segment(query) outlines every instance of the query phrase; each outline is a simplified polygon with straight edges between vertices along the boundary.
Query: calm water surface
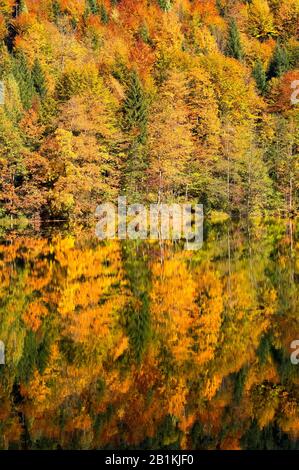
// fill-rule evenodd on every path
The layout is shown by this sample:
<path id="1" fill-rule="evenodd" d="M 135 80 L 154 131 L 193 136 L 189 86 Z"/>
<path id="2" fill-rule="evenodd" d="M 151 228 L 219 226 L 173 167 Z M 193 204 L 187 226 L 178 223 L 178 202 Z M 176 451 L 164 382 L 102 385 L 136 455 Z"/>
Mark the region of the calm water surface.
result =
<path id="1" fill-rule="evenodd" d="M 298 254 L 299 250 L 298 229 L 294 221 L 211 225 L 205 228 L 203 249 L 197 251 L 185 251 L 180 243 L 99 241 L 94 235 L 94 229 L 45 227 L 41 230 L 0 229 L 0 340 L 5 344 L 5 365 L 0 365 L 0 448 L 9 449 L 119 449 L 128 448 L 163 449 L 214 449 L 299 448 L 299 367 L 290 362 L 290 343 L 299 338 Z"/>

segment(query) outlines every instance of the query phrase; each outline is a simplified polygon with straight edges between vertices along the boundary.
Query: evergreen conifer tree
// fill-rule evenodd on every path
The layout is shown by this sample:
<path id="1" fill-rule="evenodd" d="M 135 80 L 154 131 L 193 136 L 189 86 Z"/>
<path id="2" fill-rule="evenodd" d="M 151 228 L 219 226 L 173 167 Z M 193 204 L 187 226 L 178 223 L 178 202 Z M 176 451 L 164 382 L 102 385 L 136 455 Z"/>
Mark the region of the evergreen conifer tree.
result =
<path id="1" fill-rule="evenodd" d="M 22 53 L 18 53 L 16 57 L 14 62 L 13 69 L 14 76 L 17 82 L 19 87 L 21 100 L 23 105 L 25 109 L 29 109 L 31 105 L 34 93 L 34 89 L 31 72 L 27 62 L 26 56 Z"/>
<path id="2" fill-rule="evenodd" d="M 145 146 L 136 139 L 131 142 L 130 148 L 128 149 L 126 161 L 123 173 L 122 188 L 127 197 L 128 202 L 131 203 L 142 202 L 145 194 L 146 195 L 147 183 L 148 156 L 145 150 Z"/>
<path id="3" fill-rule="evenodd" d="M 104 4 L 102 2 L 99 9 L 99 11 L 100 17 L 103 24 L 108 24 L 109 20 L 109 17 L 106 9 Z"/>
<path id="4" fill-rule="evenodd" d="M 94 13 L 95 15 L 99 13 L 99 8 L 97 2 L 97 0 L 88 0 L 88 7 L 93 15 Z"/>
<path id="5" fill-rule="evenodd" d="M 123 188 L 129 198 L 130 202 L 138 202 L 144 193 L 146 184 L 146 171 L 148 166 L 147 157 L 145 150 L 145 144 L 147 140 L 148 105 L 147 100 L 138 76 L 137 71 L 130 72 L 127 87 L 127 93 L 123 108 L 123 123 L 122 121 L 123 130 L 128 136 L 129 145 L 125 167 L 124 171 Z"/>
<path id="6" fill-rule="evenodd" d="M 278 40 L 271 59 L 270 62 L 267 75 L 269 80 L 270 79 L 274 77 L 279 77 L 285 72 L 289 69 L 289 61 L 288 54 L 285 48 L 281 45 L 279 41 Z"/>
<path id="7" fill-rule="evenodd" d="M 32 70 L 32 76 L 33 84 L 37 93 L 42 97 L 46 97 L 45 96 L 47 92 L 44 73 L 42 69 L 39 61 L 36 57 Z"/>
<path id="8" fill-rule="evenodd" d="M 226 51 L 227 55 L 234 58 L 238 60 L 241 60 L 243 56 L 243 52 L 239 32 L 235 19 L 231 19 L 229 25 L 228 39 Z"/>
<path id="9" fill-rule="evenodd" d="M 256 82 L 257 87 L 260 93 L 263 95 L 267 92 L 267 79 L 265 70 L 262 63 L 260 59 L 255 63 L 253 70 L 253 76 Z"/>
<path id="10" fill-rule="evenodd" d="M 149 31 L 147 26 L 146 23 L 142 23 L 139 28 L 139 35 L 143 42 L 147 44 L 150 44 L 151 41 L 150 40 Z"/>
<path id="11" fill-rule="evenodd" d="M 143 143 L 146 138 L 146 133 L 148 113 L 148 105 L 147 100 L 139 79 L 137 72 L 133 70 L 129 77 L 128 84 L 127 93 L 123 108 L 123 127 L 126 132 L 129 132 L 133 130 L 137 130 L 137 140 Z"/>
<path id="12" fill-rule="evenodd" d="M 57 0 L 54 0 L 52 4 L 52 10 L 55 23 L 61 14 L 62 13 L 60 7 L 60 6 Z"/>

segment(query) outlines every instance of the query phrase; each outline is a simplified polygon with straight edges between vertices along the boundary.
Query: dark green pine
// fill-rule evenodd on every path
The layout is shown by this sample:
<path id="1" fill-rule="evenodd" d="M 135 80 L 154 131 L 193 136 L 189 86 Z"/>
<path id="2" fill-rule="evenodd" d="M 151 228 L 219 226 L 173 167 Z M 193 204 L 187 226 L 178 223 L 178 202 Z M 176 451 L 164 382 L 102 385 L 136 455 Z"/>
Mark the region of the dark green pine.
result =
<path id="1" fill-rule="evenodd" d="M 262 63 L 260 59 L 258 59 L 258 60 L 255 64 L 252 73 L 254 78 L 256 82 L 257 87 L 260 93 L 260 94 L 264 95 L 267 91 L 267 78 L 265 70 Z"/>
<path id="2" fill-rule="evenodd" d="M 36 58 L 32 69 L 32 76 L 33 84 L 37 93 L 42 97 L 42 98 L 46 96 L 47 92 L 45 76 L 40 64 L 38 58 Z"/>
<path id="3" fill-rule="evenodd" d="M 14 61 L 13 67 L 13 71 L 14 75 L 19 87 L 21 100 L 23 105 L 25 109 L 29 109 L 31 106 L 34 93 L 34 87 L 31 73 L 26 57 L 23 53 L 18 53 Z"/>
<path id="4" fill-rule="evenodd" d="M 289 60 L 287 50 L 281 45 L 279 41 L 278 40 L 271 59 L 270 62 L 267 75 L 269 80 L 270 79 L 274 77 L 279 77 L 285 72 L 289 69 L 290 63 L 289 65 Z"/>
<path id="5" fill-rule="evenodd" d="M 95 15 L 99 13 L 99 8 L 97 2 L 97 0 L 88 0 L 88 6 L 92 14 L 96 14 Z"/>
<path id="6" fill-rule="evenodd" d="M 240 34 L 235 20 L 231 19 L 229 24 L 228 37 L 226 52 L 227 55 L 234 58 L 240 61 L 243 57 L 243 52 L 241 43 Z"/>
<path id="7" fill-rule="evenodd" d="M 102 2 L 99 9 L 99 12 L 102 24 L 108 24 L 109 20 L 109 16 L 106 9 L 104 4 Z"/>
<path id="8" fill-rule="evenodd" d="M 138 72 L 134 71 L 130 74 L 128 82 L 126 98 L 123 107 L 123 127 L 125 131 L 130 131 L 133 129 L 138 129 L 138 140 L 141 142 L 145 141 L 146 137 L 146 132 L 148 116 L 148 103 L 137 73 Z"/>

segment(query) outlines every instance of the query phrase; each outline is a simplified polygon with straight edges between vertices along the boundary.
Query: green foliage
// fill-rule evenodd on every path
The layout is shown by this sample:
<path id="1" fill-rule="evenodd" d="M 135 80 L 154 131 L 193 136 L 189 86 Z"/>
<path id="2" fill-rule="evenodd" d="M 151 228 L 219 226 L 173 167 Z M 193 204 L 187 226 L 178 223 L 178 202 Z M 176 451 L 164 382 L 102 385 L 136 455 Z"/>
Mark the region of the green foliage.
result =
<path id="1" fill-rule="evenodd" d="M 14 123 L 9 120 L 5 112 L 0 107 L 0 140 L 1 144 L 0 149 L 0 156 L 3 158 L 7 158 L 10 164 L 14 166 L 14 163 L 20 172 L 21 166 L 21 158 L 20 154 L 22 149 L 22 141 L 19 132 Z"/>
<path id="2" fill-rule="evenodd" d="M 10 54 L 9 54 L 7 49 L 4 44 L 0 44 L 0 80 L 3 80 L 7 74 L 11 73 L 12 69 L 12 62 Z"/>
<path id="3" fill-rule="evenodd" d="M 294 438 L 298 429 L 298 368 L 292 365 L 288 348 L 298 325 L 297 253 L 299 224 L 294 220 L 271 223 L 268 215 L 296 216 L 299 208 L 299 112 L 288 98 L 299 60 L 296 12 L 286 0 L 175 2 L 171 0 L 129 1 L 111 0 L 61 1 L 0 1 L 0 79 L 5 85 L 5 103 L 0 105 L 0 219 L 0 289 L 0 340 L 4 342 L 7 363 L 0 367 L 0 448 L 142 448 L 299 448 Z M 89 231 L 89 219 L 98 203 L 110 201 L 115 203 L 119 194 L 126 194 L 128 202 L 203 202 L 205 215 L 210 211 L 212 218 L 204 225 L 204 247 L 195 252 L 181 250 L 185 241 L 120 242 L 116 240 L 100 243 Z M 66 221 L 47 228 L 38 233 L 38 225 L 50 217 Z M 21 232 L 14 227 L 24 214 L 33 218 Z M 228 223 L 229 215 L 242 218 L 240 224 Z M 272 37 L 279 38 L 271 58 Z"/>
<path id="4" fill-rule="evenodd" d="M 135 301 L 128 304 L 124 320 L 126 329 L 129 337 L 132 354 L 138 364 L 140 364 L 149 342 L 151 332 L 149 302 L 149 288 L 150 284 L 149 271 L 146 259 L 144 259 L 136 253 L 143 247 L 138 245 L 133 241 L 125 243 L 123 253 L 126 273 L 129 281 L 130 287 L 133 293 Z"/>
<path id="5" fill-rule="evenodd" d="M 99 7 L 97 1 L 98 0 L 87 0 L 87 3 L 89 7 L 92 14 L 98 14 L 99 12 Z"/>
<path id="6" fill-rule="evenodd" d="M 129 149 L 127 153 L 127 157 L 124 168 L 122 176 L 122 188 L 130 203 L 141 202 L 143 201 L 145 190 L 146 192 L 146 182 L 147 184 L 146 172 L 148 168 L 148 160 L 146 152 L 144 145 L 137 140 L 133 140 Z"/>
<path id="7" fill-rule="evenodd" d="M 7 366 L 0 368 L 1 414 L 0 447 L 50 448 L 61 445 L 65 448 L 170 449 L 225 449 L 240 446 L 244 449 L 296 449 L 299 444 L 296 434 L 285 432 L 297 423 L 298 411 L 297 396 L 298 368 L 291 365 L 288 348 L 281 347 L 281 340 L 290 335 L 296 326 L 297 299 L 295 290 L 292 303 L 287 299 L 285 312 L 273 302 L 282 295 L 280 284 L 288 280 L 291 291 L 296 282 L 291 280 L 290 271 L 281 271 L 292 258 L 284 223 L 269 222 L 230 224 L 232 249 L 228 260 L 227 226 L 209 227 L 202 250 L 187 254 L 178 243 L 165 243 L 163 259 L 159 243 L 125 241 L 122 245 L 114 241 L 99 244 L 95 238 L 69 225 L 61 234 L 53 227 L 44 236 L 13 231 L 16 238 L 0 244 L 0 264 L 2 272 L 0 315 L 0 336 L 7 346 Z M 216 274 L 226 296 L 227 283 L 231 281 L 231 307 L 224 310 L 214 355 L 204 362 L 198 360 L 198 350 L 190 350 L 188 339 L 194 337 L 194 329 L 197 319 L 212 315 L 215 298 L 214 281 Z M 210 291 L 201 304 L 200 313 L 175 281 L 188 271 L 188 277 L 181 278 L 195 300 L 199 297 L 198 282 L 207 283 L 200 277 L 212 274 Z M 215 329 L 211 317 L 195 332 L 200 346 L 202 334 L 215 335 Z M 41 301 L 46 310 L 29 308 L 32 297 Z M 19 428 L 19 416 L 22 416 L 22 434 L 11 433 L 11 423 Z M 184 308 L 191 325 L 185 329 L 183 313 Z M 276 292 L 269 301 L 266 294 L 274 287 Z M 173 340 L 178 346 L 179 354 L 173 354 Z M 115 298 L 109 295 L 110 288 L 118 294 Z M 135 440 L 128 440 L 128 429 Z M 90 261 L 96 259 L 95 267 L 90 267 Z M 161 285 L 164 296 L 158 295 Z"/>
<path id="8" fill-rule="evenodd" d="M 271 424 L 267 426 L 262 429 L 260 429 L 256 421 L 253 421 L 250 427 L 242 438 L 241 441 L 243 451 L 244 450 L 292 450 L 296 449 L 298 445 L 298 441 L 291 439 L 284 433 L 279 428 L 277 424 Z"/>
<path id="9" fill-rule="evenodd" d="M 292 211 L 294 206 L 298 207 L 299 194 L 297 190 L 290 191 L 291 187 L 291 182 L 298 179 L 298 168 L 296 163 L 298 158 L 298 154 L 297 147 L 293 144 L 296 142 L 298 130 L 294 123 L 283 116 L 275 115 L 273 125 L 274 135 L 271 144 L 267 146 L 265 154 L 265 160 L 267 164 L 269 174 L 271 178 L 273 187 L 276 194 L 277 208 L 286 212 Z"/>
<path id="10" fill-rule="evenodd" d="M 127 92 L 122 111 L 123 118 L 122 125 L 124 132 L 129 134 L 127 157 L 122 178 L 123 182 L 122 187 L 129 198 L 130 202 L 140 201 L 144 192 L 146 183 L 145 178 L 147 166 L 148 165 L 146 152 L 144 146 L 147 136 L 148 108 L 148 103 L 147 98 L 143 89 L 136 71 L 131 72 L 127 81 Z"/>
<path id="11" fill-rule="evenodd" d="M 5 89 L 5 112 L 10 121 L 17 124 L 22 116 L 23 108 L 22 103 L 20 97 L 20 91 L 17 83 L 13 75 L 11 73 L 6 76 L 4 83 Z"/>
<path id="12" fill-rule="evenodd" d="M 122 178 L 123 182 L 122 187 L 129 198 L 131 202 L 136 202 L 142 199 L 145 188 L 145 177 L 148 164 L 146 151 L 144 146 L 147 138 L 148 110 L 148 101 L 139 79 L 137 72 L 133 71 L 129 75 L 127 82 L 127 91 L 122 110 L 122 129 L 129 135 L 127 157 Z"/>
<path id="13" fill-rule="evenodd" d="M 293 365 L 290 360 L 289 354 L 288 354 L 282 349 L 278 349 L 274 347 L 271 347 L 271 353 L 273 360 L 276 365 L 280 380 L 282 384 L 286 385 L 289 383 L 296 382 L 299 377 L 299 373 L 298 368 Z"/>
<path id="14" fill-rule="evenodd" d="M 234 59 L 241 60 L 243 57 L 243 52 L 239 31 L 235 19 L 231 19 L 229 24 L 228 37 L 226 50 L 226 54 L 231 57 L 236 58 Z"/>
<path id="15" fill-rule="evenodd" d="M 108 24 L 109 20 L 109 16 L 105 6 L 103 3 L 101 3 L 99 8 L 99 12 L 101 20 L 103 24 Z"/>
<path id="16" fill-rule="evenodd" d="M 159 425 L 156 435 L 153 437 L 145 439 L 141 444 L 140 448 L 145 450 L 158 449 L 164 449 L 162 450 L 172 449 L 170 450 L 180 449 L 180 439 L 183 433 L 180 431 L 176 417 L 168 414 Z"/>
<path id="17" fill-rule="evenodd" d="M 34 88 L 32 76 L 26 57 L 23 53 L 18 53 L 14 59 L 13 68 L 13 73 L 19 87 L 21 100 L 23 105 L 25 109 L 29 109 L 31 107 L 32 101 L 34 94 Z"/>
<path id="18" fill-rule="evenodd" d="M 37 93 L 43 98 L 46 96 L 47 92 L 46 81 L 44 73 L 39 60 L 40 59 L 36 58 L 32 69 L 32 78 L 33 84 Z"/>
<path id="19" fill-rule="evenodd" d="M 25 337 L 23 353 L 22 357 L 18 365 L 19 376 L 21 380 L 28 382 L 32 376 L 34 371 L 36 367 L 36 363 L 38 355 L 38 345 L 36 336 L 34 332 L 30 330 Z"/>
<path id="20" fill-rule="evenodd" d="M 240 403 L 241 400 L 243 395 L 245 381 L 247 376 L 248 369 L 247 365 L 238 371 L 236 375 L 235 373 L 234 382 L 234 397 L 236 401 L 236 403 Z"/>
<path id="21" fill-rule="evenodd" d="M 289 69 L 289 60 L 288 53 L 285 47 L 280 44 L 280 41 L 277 41 L 272 57 L 270 61 L 267 73 L 268 80 L 274 77 L 279 77 L 285 72 Z"/>
<path id="22" fill-rule="evenodd" d="M 292 185 L 289 199 L 289 213 L 298 209 L 297 164 L 297 113 L 285 115 L 289 104 L 278 97 L 277 89 L 286 89 L 285 82 L 290 76 L 267 83 L 270 79 L 279 77 L 292 68 L 295 77 L 299 54 L 298 41 L 291 28 L 287 40 L 281 28 L 295 19 L 297 13 L 266 0 L 253 0 L 245 5 L 224 0 L 217 0 L 215 8 L 206 2 L 195 8 L 189 2 L 177 6 L 174 13 L 166 14 L 175 3 L 170 0 L 159 0 L 139 6 L 137 17 L 131 3 L 117 1 L 87 0 L 83 2 L 62 2 L 52 0 L 42 14 L 35 8 L 28 15 L 11 20 L 10 3 L 6 0 L 0 8 L 0 78 L 5 82 L 7 103 L 3 107 L 8 128 L 15 127 L 12 140 L 5 131 L 4 141 L 23 139 L 24 165 L 17 178 L 19 189 L 10 200 L 15 213 L 22 213 L 23 200 L 28 194 L 33 208 L 40 194 L 44 194 L 53 210 L 64 207 L 63 214 L 71 218 L 81 204 L 81 199 L 94 200 L 109 195 L 109 200 L 123 190 L 131 200 L 151 200 L 155 197 L 161 158 L 159 149 L 168 149 L 169 153 L 160 181 L 168 181 L 168 197 L 202 200 L 207 210 L 223 210 L 233 214 L 260 214 L 266 210 L 281 210 L 288 196 L 286 187 Z M 57 151 L 54 134 L 60 126 L 70 133 L 72 151 L 75 156 L 74 171 L 70 178 L 69 166 L 65 184 L 63 171 L 51 156 Z M 275 134 L 276 107 L 294 129 L 290 155 L 286 152 L 290 132 L 283 139 L 281 158 L 275 146 L 278 140 Z M 106 134 L 100 122 L 105 120 L 105 105 L 101 106 L 100 88 L 112 94 L 111 111 L 114 119 L 112 145 L 106 145 Z M 85 96 L 87 103 L 92 95 L 98 97 L 99 109 L 94 124 L 90 123 L 88 107 L 82 104 L 79 117 L 70 117 L 78 103 L 68 101 Z M 54 175 L 49 183 L 46 177 L 38 177 L 31 152 L 40 150 Z M 278 37 L 273 56 L 269 59 L 270 41 L 265 47 L 256 43 L 252 36 L 262 42 L 271 36 Z M 176 73 L 191 90 L 183 90 L 178 79 L 163 97 L 165 86 Z M 14 14 L 27 11 L 26 0 L 18 0 Z M 86 177 L 100 166 L 101 170 L 89 186 Z M 169 104 L 167 112 L 156 112 L 161 101 Z M 5 157 L 11 162 L 6 166 L 6 182 L 14 158 Z M 14 153 L 11 145 L 4 145 L 2 153 Z M 33 179 L 34 189 L 21 174 Z M 59 181 L 59 191 L 53 191 L 54 181 Z M 38 205 L 39 211 L 45 215 L 44 206 Z M 192 86 L 193 76 L 198 76 L 196 85 Z M 101 190 L 94 189 L 97 180 Z M 74 187 L 78 188 L 78 194 L 74 195 Z M 107 192 L 103 186 L 114 189 Z M 263 69 L 270 62 L 268 70 Z"/>
<path id="23" fill-rule="evenodd" d="M 98 436 L 102 430 L 109 422 L 113 416 L 115 412 L 114 408 L 112 404 L 108 404 L 107 410 L 104 412 L 96 415 L 95 418 L 93 426 L 94 426 L 95 435 Z"/>
<path id="24" fill-rule="evenodd" d="M 127 319 L 127 329 L 128 335 L 130 339 L 130 345 L 132 353 L 135 358 L 137 363 L 140 364 L 144 354 L 146 351 L 146 347 L 148 343 L 149 337 L 149 328 L 150 320 L 148 308 L 148 299 L 146 295 L 139 295 L 139 298 L 142 305 L 141 308 L 137 308 L 132 305 L 129 306 L 126 313 Z"/>
<path id="25" fill-rule="evenodd" d="M 207 450 L 213 448 L 215 448 L 216 444 L 216 442 L 215 437 L 205 430 L 202 424 L 198 421 L 196 421 L 191 430 L 191 435 L 190 433 L 192 444 L 192 448 L 196 450 Z"/>
<path id="26" fill-rule="evenodd" d="M 148 110 L 148 101 L 136 71 L 135 70 L 130 73 L 127 85 L 127 90 L 125 100 L 123 106 L 123 129 L 128 132 L 133 131 L 138 141 L 144 142 L 147 134 Z"/>
<path id="27" fill-rule="evenodd" d="M 59 2 L 56 0 L 54 0 L 52 3 L 52 11 L 55 22 L 57 22 L 58 18 L 62 15 L 62 12 L 60 8 Z"/>
<path id="28" fill-rule="evenodd" d="M 260 59 L 255 63 L 252 74 L 256 82 L 257 87 L 261 95 L 265 95 L 267 91 L 267 79 L 266 72 L 263 65 L 261 60 Z"/>
<path id="29" fill-rule="evenodd" d="M 271 337 L 267 335 L 266 335 L 261 338 L 261 340 L 259 346 L 257 350 L 257 355 L 259 359 L 260 364 L 262 365 L 266 364 L 269 359 L 271 355 Z"/>
<path id="30" fill-rule="evenodd" d="M 296 44 L 288 44 L 287 47 L 287 51 L 289 59 L 290 67 L 294 69 L 295 69 L 298 67 L 299 61 L 299 44 L 295 43 Z"/>
<path id="31" fill-rule="evenodd" d="M 150 36 L 149 35 L 149 31 L 146 23 L 143 22 L 140 26 L 139 29 L 139 35 L 143 42 L 147 44 L 151 44 Z"/>

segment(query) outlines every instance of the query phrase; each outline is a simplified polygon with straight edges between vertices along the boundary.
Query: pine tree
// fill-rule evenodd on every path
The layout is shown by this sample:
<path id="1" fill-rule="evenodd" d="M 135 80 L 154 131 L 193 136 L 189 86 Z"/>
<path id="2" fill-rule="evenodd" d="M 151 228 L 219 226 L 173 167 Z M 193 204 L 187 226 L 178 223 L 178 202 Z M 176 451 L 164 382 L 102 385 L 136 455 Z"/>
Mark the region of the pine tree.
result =
<path id="1" fill-rule="evenodd" d="M 101 3 L 99 11 L 102 23 L 104 24 L 108 24 L 109 20 L 109 17 L 106 9 L 104 4 L 102 3 Z"/>
<path id="2" fill-rule="evenodd" d="M 46 96 L 47 91 L 45 77 L 39 61 L 36 57 L 32 70 L 32 80 L 36 91 L 42 98 Z"/>
<path id="3" fill-rule="evenodd" d="M 90 10 L 92 14 L 96 14 L 95 15 L 99 13 L 99 8 L 97 2 L 97 0 L 88 0 L 87 4 L 88 2 L 87 8 L 89 7 Z"/>
<path id="4" fill-rule="evenodd" d="M 23 105 L 25 109 L 29 109 L 31 105 L 34 92 L 34 88 L 30 69 L 27 62 L 26 56 L 22 53 L 18 53 L 15 59 L 13 69 L 13 73 L 17 82 L 19 87 L 21 100 Z"/>
<path id="5" fill-rule="evenodd" d="M 229 25 L 228 40 L 227 44 L 226 53 L 229 56 L 234 58 L 240 61 L 243 57 L 243 52 L 239 32 L 235 19 L 231 19 Z"/>
<path id="6" fill-rule="evenodd" d="M 140 141 L 133 139 L 128 150 L 122 177 L 122 188 L 127 197 L 128 202 L 131 203 L 142 202 L 147 188 L 147 179 L 148 159 L 145 147 Z"/>
<path id="7" fill-rule="evenodd" d="M 267 92 L 267 80 L 266 73 L 261 60 L 259 58 L 258 60 L 254 66 L 252 74 L 256 82 L 257 87 L 260 93 L 263 95 Z"/>
<path id="8" fill-rule="evenodd" d="M 127 134 L 128 142 L 128 146 L 127 159 L 125 165 L 123 182 L 122 186 L 131 202 L 135 202 L 140 201 L 144 192 L 146 184 L 145 178 L 148 165 L 146 152 L 144 147 L 147 140 L 148 102 L 136 71 L 131 72 L 127 81 L 127 93 L 123 108 L 123 118 L 122 123 L 123 131 Z"/>
<path id="9" fill-rule="evenodd" d="M 61 15 L 61 9 L 59 4 L 57 0 L 54 0 L 52 4 L 52 10 L 55 23 Z"/>
<path id="10" fill-rule="evenodd" d="M 147 26 L 146 23 L 143 22 L 140 26 L 139 29 L 139 35 L 142 40 L 145 44 L 150 44 L 151 42 L 149 34 L 149 31 Z"/>
<path id="11" fill-rule="evenodd" d="M 137 73 L 136 71 L 132 71 L 129 77 L 127 88 L 127 93 L 125 101 L 123 107 L 123 127 L 124 131 L 129 132 L 133 131 L 137 138 L 138 142 L 144 143 L 146 139 L 147 128 L 148 110 L 148 103 Z"/>
<path id="12" fill-rule="evenodd" d="M 271 58 L 267 74 L 268 79 L 270 79 L 274 77 L 279 77 L 285 72 L 289 69 L 289 60 L 287 50 L 282 46 L 281 45 L 279 41 L 277 41 L 276 47 L 275 47 L 272 58 Z"/>

